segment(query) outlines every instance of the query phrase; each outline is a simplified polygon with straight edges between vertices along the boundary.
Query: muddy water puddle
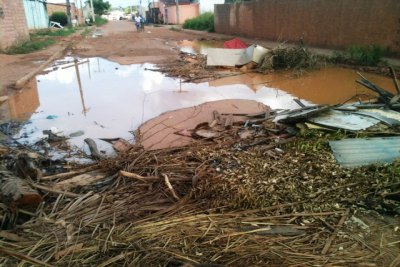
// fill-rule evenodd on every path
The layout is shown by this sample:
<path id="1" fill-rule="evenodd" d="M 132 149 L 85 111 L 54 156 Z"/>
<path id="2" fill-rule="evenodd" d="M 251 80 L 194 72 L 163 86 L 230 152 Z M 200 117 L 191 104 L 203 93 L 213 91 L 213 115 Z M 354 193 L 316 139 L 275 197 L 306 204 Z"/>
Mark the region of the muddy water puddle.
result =
<path id="1" fill-rule="evenodd" d="M 207 55 L 207 49 L 210 48 L 223 48 L 224 46 L 224 42 L 222 41 L 213 40 L 195 41 L 184 40 L 178 43 L 181 52 L 192 54 L 200 54 Z"/>
<path id="2" fill-rule="evenodd" d="M 133 140 L 132 132 L 145 122 L 168 111 L 195 106 L 210 101 L 231 99 L 254 100 L 262 103 L 274 109 L 279 108 L 291 109 L 299 107 L 292 98 L 302 98 L 306 104 L 332 104 L 344 102 L 355 95 L 360 95 L 365 98 L 371 97 L 371 93 L 355 83 L 357 76 L 354 71 L 346 69 L 325 69 L 304 75 L 299 78 L 293 78 L 293 73 L 263 75 L 250 73 L 199 84 L 181 83 L 179 79 L 166 77 L 158 72 L 147 70 L 156 68 L 151 64 L 147 64 L 124 66 L 99 58 L 80 59 L 76 65 L 69 59 L 64 59 L 30 82 L 25 89 L 11 95 L 0 107 L 2 119 L 16 119 L 28 121 L 14 137 L 18 138 L 22 141 L 31 143 L 43 138 L 42 131 L 51 129 L 61 132 L 66 136 L 71 136 L 70 142 L 82 148 L 84 138 L 114 138 L 118 137 Z M 395 91 L 390 79 L 372 75 L 365 75 L 383 88 Z"/>

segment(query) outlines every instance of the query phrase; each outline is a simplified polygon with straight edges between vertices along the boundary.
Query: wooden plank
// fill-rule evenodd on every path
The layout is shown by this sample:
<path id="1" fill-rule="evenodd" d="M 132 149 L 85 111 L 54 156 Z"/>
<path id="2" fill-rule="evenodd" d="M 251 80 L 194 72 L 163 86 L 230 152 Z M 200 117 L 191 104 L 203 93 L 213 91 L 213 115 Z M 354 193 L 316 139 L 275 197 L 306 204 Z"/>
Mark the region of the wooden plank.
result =
<path id="1" fill-rule="evenodd" d="M 54 189 L 61 190 L 70 190 L 77 187 L 81 187 L 86 186 L 98 181 L 102 180 L 108 176 L 106 173 L 97 171 L 92 171 L 94 172 L 86 173 L 82 174 L 66 180 L 59 182 L 54 185 Z"/>

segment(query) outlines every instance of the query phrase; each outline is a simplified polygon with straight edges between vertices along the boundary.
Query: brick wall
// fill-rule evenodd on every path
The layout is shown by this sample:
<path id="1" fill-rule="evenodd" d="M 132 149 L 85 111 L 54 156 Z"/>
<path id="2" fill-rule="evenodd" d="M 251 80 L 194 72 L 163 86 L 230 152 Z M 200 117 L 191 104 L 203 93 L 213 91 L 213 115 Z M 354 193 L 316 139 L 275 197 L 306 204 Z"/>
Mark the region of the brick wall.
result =
<path id="1" fill-rule="evenodd" d="M 29 33 L 23 5 L 22 0 L 0 0 L 0 49 L 3 49 L 7 47 L 29 39 Z"/>
<path id="2" fill-rule="evenodd" d="M 308 44 L 321 47 L 332 48 L 344 48 L 350 45 L 364 45 L 375 44 L 380 45 L 394 52 L 400 53 L 400 0 L 277 0 L 253 0 L 252 2 L 237 4 L 230 4 L 216 5 L 215 12 L 215 27 L 217 32 L 222 33 L 245 35 L 275 41 L 284 41 L 295 42 L 302 38 Z"/>
<path id="3" fill-rule="evenodd" d="M 48 3 L 47 4 L 47 9 L 49 17 L 55 12 L 62 12 L 66 13 L 67 11 L 66 5 L 59 4 L 59 5 Z M 79 11 L 75 5 L 75 3 L 72 3 L 70 4 L 71 8 L 71 19 L 75 19 L 74 18 L 78 19 L 80 14 L 79 15 Z"/>

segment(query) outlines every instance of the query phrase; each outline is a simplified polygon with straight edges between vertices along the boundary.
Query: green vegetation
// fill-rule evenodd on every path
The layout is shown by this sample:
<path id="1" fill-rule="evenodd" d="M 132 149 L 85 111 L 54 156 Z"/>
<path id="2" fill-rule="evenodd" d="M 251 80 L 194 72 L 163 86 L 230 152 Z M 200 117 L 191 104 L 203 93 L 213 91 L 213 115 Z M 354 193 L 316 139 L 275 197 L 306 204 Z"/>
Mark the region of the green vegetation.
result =
<path id="1" fill-rule="evenodd" d="M 24 42 L 18 45 L 12 46 L 8 48 L 4 51 L 4 53 L 9 54 L 25 54 L 40 50 L 57 42 L 53 39 L 49 38 L 44 38 L 46 39 L 33 40 Z"/>
<path id="2" fill-rule="evenodd" d="M 57 11 L 52 14 L 49 19 L 51 21 L 57 22 L 64 26 L 68 24 L 68 20 L 67 15 L 65 12 L 59 12 Z"/>
<path id="3" fill-rule="evenodd" d="M 215 31 L 214 26 L 214 16 L 211 12 L 207 12 L 195 18 L 186 20 L 183 25 L 183 28 L 186 29 L 200 30 L 203 31 L 213 32 Z"/>
<path id="4" fill-rule="evenodd" d="M 56 36 L 54 37 L 61 36 L 68 36 L 71 34 L 75 33 L 75 29 L 71 27 L 70 28 L 66 28 L 55 30 L 49 29 L 45 29 L 39 30 L 31 35 L 31 38 L 37 36 Z"/>
<path id="5" fill-rule="evenodd" d="M 30 34 L 30 40 L 10 47 L 1 52 L 7 54 L 25 54 L 40 50 L 45 48 L 55 43 L 57 37 L 67 36 L 76 32 L 75 28 L 65 28 L 63 29 L 54 30 L 48 29 L 42 29 L 37 31 Z"/>
<path id="6" fill-rule="evenodd" d="M 178 27 L 172 26 L 168 29 L 172 30 L 170 31 L 174 31 L 178 32 L 182 31 L 182 29 Z"/>
<path id="7" fill-rule="evenodd" d="M 103 0 L 93 0 L 94 13 L 100 15 L 102 15 L 106 13 L 111 7 L 110 3 L 107 1 L 104 2 Z"/>
<path id="8" fill-rule="evenodd" d="M 87 27 L 86 26 L 83 32 L 82 31 L 80 35 L 83 37 L 87 36 L 90 32 L 90 29 Z"/>
<path id="9" fill-rule="evenodd" d="M 347 48 L 344 52 L 335 52 L 331 60 L 335 63 L 348 64 L 355 65 L 372 66 L 376 66 L 380 63 L 382 63 L 382 58 L 384 53 L 384 49 L 377 45 L 373 45 L 369 46 L 351 46 Z"/>
<path id="10" fill-rule="evenodd" d="M 100 26 L 105 24 L 109 21 L 107 19 L 103 18 L 99 15 L 96 15 L 95 18 L 95 24 L 96 26 Z"/>

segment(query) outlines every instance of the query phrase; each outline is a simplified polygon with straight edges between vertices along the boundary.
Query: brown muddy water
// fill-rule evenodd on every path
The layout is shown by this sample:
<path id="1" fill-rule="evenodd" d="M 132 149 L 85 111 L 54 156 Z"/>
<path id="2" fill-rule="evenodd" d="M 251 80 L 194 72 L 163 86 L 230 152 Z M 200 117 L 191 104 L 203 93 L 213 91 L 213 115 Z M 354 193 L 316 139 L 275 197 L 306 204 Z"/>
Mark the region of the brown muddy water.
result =
<path id="1" fill-rule="evenodd" d="M 71 138 L 72 144 L 82 147 L 84 138 L 114 138 L 118 137 L 133 140 L 132 132 L 145 122 L 168 111 L 195 106 L 210 101 L 231 99 L 254 100 L 262 103 L 274 109 L 281 108 L 288 109 L 299 108 L 292 98 L 302 98 L 306 104 L 332 104 L 341 103 L 358 94 L 365 99 L 373 97 L 370 91 L 365 90 L 355 83 L 357 76 L 354 70 L 337 68 L 328 68 L 305 74 L 298 78 L 293 77 L 293 73 L 278 73 L 266 75 L 250 73 L 200 84 L 180 83 L 179 79 L 166 77 L 158 72 L 147 70 L 156 68 L 151 64 L 145 64 L 124 66 L 99 58 L 80 59 L 79 64 L 75 65 L 72 58 L 67 58 L 60 61 L 30 82 L 23 90 L 9 95 L 8 100 L 0 104 L 1 120 L 23 120 L 28 121 L 14 137 L 23 142 L 31 143 L 43 138 L 42 130 L 54 129 L 61 132 L 66 136 L 81 131 L 85 134 Z M 388 78 L 365 74 L 371 80 L 387 90 L 394 91 L 394 87 Z"/>
<path id="2" fill-rule="evenodd" d="M 197 53 L 205 55 L 207 55 L 207 49 L 210 48 L 223 48 L 224 46 L 224 42 L 222 41 L 212 40 L 208 40 L 200 41 L 198 40 L 194 41 L 184 40 L 178 43 L 181 52 L 192 54 L 197 54 Z"/>

